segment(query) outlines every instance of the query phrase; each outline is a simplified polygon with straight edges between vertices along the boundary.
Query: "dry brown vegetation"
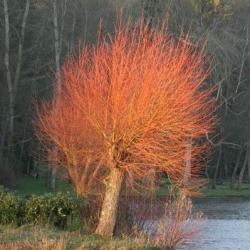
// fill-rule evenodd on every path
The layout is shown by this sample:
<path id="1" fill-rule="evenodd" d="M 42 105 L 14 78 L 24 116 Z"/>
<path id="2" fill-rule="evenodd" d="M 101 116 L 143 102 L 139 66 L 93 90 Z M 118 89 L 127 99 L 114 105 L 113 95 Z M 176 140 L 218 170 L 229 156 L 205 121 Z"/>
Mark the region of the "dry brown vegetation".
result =
<path id="1" fill-rule="evenodd" d="M 186 196 L 182 191 L 178 191 L 174 188 L 171 188 L 170 192 L 170 197 L 164 202 L 161 200 L 152 201 L 155 203 L 150 205 L 150 201 L 144 202 L 140 204 L 138 202 L 136 210 L 138 211 L 137 215 L 133 215 L 134 220 L 130 224 L 128 231 L 128 233 L 134 237 L 139 244 L 146 244 L 157 247 L 160 249 L 174 249 L 178 246 L 184 243 L 198 233 L 201 228 L 201 226 L 205 219 L 205 216 L 200 212 L 196 212 L 194 211 L 191 199 Z M 131 221 L 131 215 L 129 218 Z"/>
<path id="2" fill-rule="evenodd" d="M 39 241 L 35 242 L 35 244 L 33 240 L 30 240 L 20 241 L 16 242 L 0 243 L 0 250 L 65 250 L 66 248 L 65 240 L 64 239 L 54 240 L 44 238 Z"/>

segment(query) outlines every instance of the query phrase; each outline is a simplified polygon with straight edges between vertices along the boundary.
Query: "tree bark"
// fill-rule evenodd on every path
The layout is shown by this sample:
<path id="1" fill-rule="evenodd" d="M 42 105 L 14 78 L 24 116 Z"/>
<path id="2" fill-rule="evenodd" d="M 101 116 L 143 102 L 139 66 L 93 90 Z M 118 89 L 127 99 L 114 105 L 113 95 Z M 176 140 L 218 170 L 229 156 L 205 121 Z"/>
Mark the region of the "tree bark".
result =
<path id="1" fill-rule="evenodd" d="M 119 198 L 121 188 L 124 175 L 120 170 L 116 168 L 112 168 L 106 188 L 105 195 L 102 206 L 99 222 L 97 227 L 95 233 L 104 236 L 112 236 L 113 234 L 114 229 L 116 221 L 117 214 L 117 210 Z"/>
<path id="2" fill-rule="evenodd" d="M 224 173 L 225 179 L 228 179 L 229 175 L 228 174 L 228 167 L 227 163 L 224 162 Z"/>
<path id="3" fill-rule="evenodd" d="M 249 153 L 248 152 L 248 146 L 246 149 L 246 154 L 242 168 L 239 175 L 239 179 L 237 189 L 240 189 L 241 188 L 243 179 L 247 164 L 248 164 Z"/>
<path id="4" fill-rule="evenodd" d="M 219 154 L 216 165 L 215 172 L 213 178 L 212 185 L 212 189 L 216 189 L 216 181 L 218 174 L 219 166 L 221 161 L 222 151 L 222 145 L 220 144 L 219 150 Z"/>
<path id="5" fill-rule="evenodd" d="M 6 70 L 7 85 L 8 87 L 9 102 L 8 127 L 9 138 L 8 139 L 8 144 L 11 144 L 12 140 L 14 123 L 14 90 L 11 76 L 10 63 L 10 30 L 9 15 L 8 2 L 9 1 L 5 0 L 3 1 L 4 7 L 5 27 L 5 49 L 4 62 Z"/>
<path id="6" fill-rule="evenodd" d="M 61 82 L 60 65 L 60 59 L 61 53 L 60 55 L 61 50 L 60 45 L 59 29 L 58 22 L 58 9 L 57 5 L 56 0 L 54 0 L 53 3 L 53 21 L 54 35 L 54 39 L 55 57 L 55 65 L 58 79 L 57 79 L 59 83 L 59 87 L 61 87 Z"/>
<path id="7" fill-rule="evenodd" d="M 53 0 L 53 23 L 54 39 L 55 59 L 55 66 L 57 75 L 57 79 L 59 88 L 59 93 L 61 90 L 61 75 L 60 70 L 61 50 L 61 41 L 59 33 L 58 15 L 58 11 L 57 0 Z M 53 190 L 54 192 L 55 188 L 56 180 L 57 170 L 55 167 L 51 167 L 53 168 L 49 170 L 49 174 L 48 185 L 49 189 Z M 62 28 L 63 30 L 63 26 L 62 24 Z"/>
<path id="8" fill-rule="evenodd" d="M 4 63 L 6 71 L 6 75 L 8 92 L 8 114 L 7 118 L 8 124 L 8 130 L 3 140 L 5 140 L 8 146 L 9 146 L 14 143 L 14 133 L 15 105 L 17 92 L 18 82 L 19 84 L 22 63 L 23 49 L 23 44 L 24 40 L 28 14 L 29 14 L 30 0 L 26 0 L 25 9 L 23 15 L 21 26 L 21 31 L 19 35 L 20 39 L 19 39 L 17 59 L 16 60 L 16 69 L 15 74 L 12 75 L 13 70 L 11 66 L 11 57 L 10 59 L 11 53 L 10 48 L 11 44 L 10 39 L 11 39 L 10 28 L 11 26 L 9 18 L 10 18 L 9 8 L 8 1 L 4 0 L 3 2 L 4 10 L 4 18 L 5 36 L 4 43 L 5 47 L 4 58 Z M 8 164 L 8 158 L 14 157 L 13 147 L 8 147 L 8 154 L 6 164 Z"/>
<path id="9" fill-rule="evenodd" d="M 238 155 L 237 159 L 232 175 L 231 184 L 231 188 L 234 188 L 236 178 L 237 172 L 239 167 L 242 154 L 243 152 L 243 150 L 242 147 Z"/>
<path id="10" fill-rule="evenodd" d="M 53 167 L 51 173 L 51 179 L 50 188 L 54 191 L 55 190 L 56 180 L 56 174 L 57 172 L 55 167 Z"/>
<path id="11" fill-rule="evenodd" d="M 25 31 L 27 24 L 27 20 L 29 12 L 30 6 L 30 0 L 26 0 L 25 10 L 24 10 L 22 22 L 21 27 L 20 39 L 18 47 L 17 63 L 15 75 L 14 82 L 14 89 L 15 93 L 17 91 L 17 87 L 20 77 L 21 70 L 22 64 L 23 50 L 23 46 L 25 35 Z"/>
<path id="12" fill-rule="evenodd" d="M 248 155 L 248 183 L 250 183 L 250 155 Z"/>

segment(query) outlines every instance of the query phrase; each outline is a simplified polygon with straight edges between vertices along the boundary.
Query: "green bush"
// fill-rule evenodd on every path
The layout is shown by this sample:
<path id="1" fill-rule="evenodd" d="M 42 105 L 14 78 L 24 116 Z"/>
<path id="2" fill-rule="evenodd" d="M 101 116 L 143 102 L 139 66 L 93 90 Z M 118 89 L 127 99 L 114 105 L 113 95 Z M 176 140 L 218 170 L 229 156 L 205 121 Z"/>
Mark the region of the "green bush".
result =
<path id="1" fill-rule="evenodd" d="M 29 198 L 21 198 L 14 194 L 7 191 L 0 187 L 0 224 L 15 224 L 19 226 L 26 223 L 33 224 L 43 224 L 41 225 L 49 224 L 60 228 L 73 227 L 75 229 L 81 225 L 81 210 L 83 205 L 83 201 L 75 197 L 69 193 L 49 193 L 45 195 L 37 196 L 39 195 L 33 195 Z"/>
<path id="2" fill-rule="evenodd" d="M 1 187 L 0 190 L 0 224 L 13 224 L 17 222 L 17 218 L 19 209 L 20 207 L 20 200 L 18 197 L 11 193 L 6 191 L 6 190 Z"/>
<path id="3" fill-rule="evenodd" d="M 65 228 L 69 220 L 72 220 L 72 216 L 80 216 L 80 200 L 74 198 L 68 193 L 64 194 L 62 193 L 58 193 L 54 194 L 50 193 L 42 196 L 38 196 L 34 195 L 29 199 L 28 199 L 26 203 L 25 214 L 25 218 L 27 223 L 42 224 L 51 224 L 58 227 Z"/>

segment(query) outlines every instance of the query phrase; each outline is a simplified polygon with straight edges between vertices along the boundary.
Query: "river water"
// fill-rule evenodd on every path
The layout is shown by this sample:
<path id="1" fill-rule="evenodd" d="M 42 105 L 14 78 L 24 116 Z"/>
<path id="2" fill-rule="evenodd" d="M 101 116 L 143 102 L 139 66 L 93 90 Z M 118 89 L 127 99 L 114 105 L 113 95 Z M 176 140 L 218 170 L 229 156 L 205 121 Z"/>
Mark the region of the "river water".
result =
<path id="1" fill-rule="evenodd" d="M 246 200 L 237 198 L 223 199 L 211 199 L 201 199 L 194 202 L 195 209 L 203 212 L 207 218 L 203 223 L 198 234 L 181 246 L 176 249 L 181 250 L 250 250 L 250 200 Z"/>

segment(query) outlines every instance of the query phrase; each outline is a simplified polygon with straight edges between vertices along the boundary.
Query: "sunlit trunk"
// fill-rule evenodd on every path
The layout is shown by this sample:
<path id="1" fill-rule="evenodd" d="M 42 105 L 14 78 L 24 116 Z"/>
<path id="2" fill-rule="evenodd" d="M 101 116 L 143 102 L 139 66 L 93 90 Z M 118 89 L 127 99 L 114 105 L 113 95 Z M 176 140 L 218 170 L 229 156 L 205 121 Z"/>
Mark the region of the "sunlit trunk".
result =
<path id="1" fill-rule="evenodd" d="M 114 167 L 111 171 L 109 179 L 107 184 L 104 198 L 98 225 L 96 230 L 95 233 L 100 235 L 107 236 L 112 236 L 114 229 L 116 221 L 117 214 L 117 210 L 119 198 L 121 188 L 124 175 L 119 169 L 115 168 Z"/>

